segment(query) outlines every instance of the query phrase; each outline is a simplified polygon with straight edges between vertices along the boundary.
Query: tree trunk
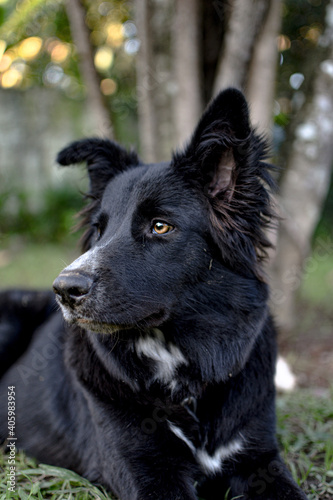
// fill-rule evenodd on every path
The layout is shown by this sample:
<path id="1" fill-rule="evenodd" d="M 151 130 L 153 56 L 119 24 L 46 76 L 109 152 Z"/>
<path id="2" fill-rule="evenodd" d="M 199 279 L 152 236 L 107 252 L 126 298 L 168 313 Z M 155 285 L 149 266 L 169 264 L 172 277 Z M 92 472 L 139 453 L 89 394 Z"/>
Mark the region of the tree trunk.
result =
<path id="1" fill-rule="evenodd" d="M 140 48 L 137 57 L 137 91 L 138 113 L 139 130 L 140 152 L 147 163 L 156 161 L 156 121 L 153 94 L 156 87 L 156 83 L 154 79 L 153 54 L 150 19 L 149 13 L 151 12 L 151 8 L 149 0 L 142 0 L 136 3 L 135 8 L 135 15 L 138 32 L 138 36 L 140 40 Z"/>
<path id="2" fill-rule="evenodd" d="M 93 54 L 90 39 L 90 34 L 85 22 L 85 18 L 86 12 L 80 0 L 66 0 L 65 5 L 72 33 L 72 37 L 76 47 L 79 58 L 79 63 L 82 77 L 87 89 L 87 101 L 92 120 L 95 124 L 98 133 L 106 137 L 113 138 L 113 129 L 109 112 L 100 89 L 100 81 L 94 65 Z"/>
<path id="3" fill-rule="evenodd" d="M 214 96 L 222 89 L 229 86 L 234 86 L 241 89 L 245 87 L 247 73 L 253 52 L 256 39 L 260 31 L 263 20 L 269 5 L 269 0 L 233 0 L 233 6 L 227 30 L 220 60 L 218 66 L 214 87 Z"/>
<path id="4" fill-rule="evenodd" d="M 276 40 L 279 33 L 281 22 L 282 4 L 281 0 L 271 0 L 264 24 L 262 28 L 258 39 L 255 45 L 253 54 L 250 66 L 248 79 L 246 87 L 246 94 L 250 105 L 252 122 L 257 128 L 259 132 L 263 132 L 272 137 L 272 128 L 273 108 L 278 57 L 277 43 Z"/>
<path id="5" fill-rule="evenodd" d="M 172 54 L 175 86 L 176 90 L 173 99 L 174 144 L 179 147 L 189 138 L 193 131 L 195 125 L 199 119 L 202 108 L 200 69 L 200 55 L 199 40 L 200 42 L 199 4 L 199 0 L 176 0 L 173 28 L 173 39 Z"/>
<path id="6" fill-rule="evenodd" d="M 272 304 L 279 323 L 283 330 L 287 331 L 292 328 L 296 320 L 294 312 L 295 295 L 300 285 L 304 272 L 309 272 L 313 269 L 315 256 L 309 257 L 312 236 L 320 217 L 322 206 L 328 192 L 333 160 L 333 43 L 331 38 L 331 44 L 329 58 L 320 64 L 314 84 L 314 91 L 312 101 L 305 106 L 303 122 L 296 128 L 294 140 L 288 161 L 288 167 L 281 186 L 281 214 L 283 218 L 280 226 L 277 250 L 273 267 L 273 281 Z M 331 0 L 331 9 L 333 4 Z"/>

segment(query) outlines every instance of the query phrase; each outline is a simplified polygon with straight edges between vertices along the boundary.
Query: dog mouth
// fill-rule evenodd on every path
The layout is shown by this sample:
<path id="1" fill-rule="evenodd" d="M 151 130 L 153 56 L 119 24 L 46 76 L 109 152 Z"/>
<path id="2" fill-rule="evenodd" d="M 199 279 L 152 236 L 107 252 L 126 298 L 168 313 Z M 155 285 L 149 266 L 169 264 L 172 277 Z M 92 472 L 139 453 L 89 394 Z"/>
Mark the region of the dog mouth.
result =
<path id="1" fill-rule="evenodd" d="M 142 318 L 129 323 L 117 323 L 101 321 L 84 316 L 84 317 L 72 313 L 67 311 L 65 315 L 64 313 L 65 320 L 71 324 L 77 324 L 87 330 L 97 333 L 101 333 L 112 334 L 123 330 L 140 329 L 146 330 L 145 329 L 153 327 L 157 327 L 167 320 L 168 316 L 168 312 L 162 309 L 158 311 Z"/>
<path id="2" fill-rule="evenodd" d="M 91 319 L 85 318 L 77 318 L 72 322 L 76 323 L 85 329 L 92 331 L 96 333 L 102 333 L 111 334 L 115 333 L 119 331 L 130 329 L 131 327 L 127 325 L 121 324 L 111 324 L 104 322 L 99 322 Z"/>

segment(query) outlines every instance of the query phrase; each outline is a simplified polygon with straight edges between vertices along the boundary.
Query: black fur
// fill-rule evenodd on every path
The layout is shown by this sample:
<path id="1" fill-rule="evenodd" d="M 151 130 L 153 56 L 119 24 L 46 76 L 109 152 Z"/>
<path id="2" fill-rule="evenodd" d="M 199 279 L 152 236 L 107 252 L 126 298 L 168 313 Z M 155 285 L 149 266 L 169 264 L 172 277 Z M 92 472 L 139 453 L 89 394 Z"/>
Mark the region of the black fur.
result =
<path id="1" fill-rule="evenodd" d="M 17 445 L 41 461 L 73 469 L 92 480 L 103 484 L 123 500 L 224 499 L 226 494 L 252 500 L 294 500 L 307 498 L 293 481 L 279 455 L 275 437 L 274 376 L 276 353 L 275 329 L 267 307 L 268 292 L 262 266 L 268 244 L 265 231 L 273 216 L 269 192 L 272 183 L 265 157 L 265 143 L 250 127 L 246 102 L 240 92 L 230 89 L 218 96 L 206 110 L 185 150 L 176 153 L 170 163 L 147 165 L 114 143 L 98 139 L 88 139 L 74 143 L 59 154 L 58 161 L 63 165 L 87 161 L 90 181 L 89 203 L 82 213 L 83 223 L 87 228 L 83 243 L 85 253 L 61 273 L 54 283 L 57 299 L 67 322 L 66 327 L 60 312 L 51 313 L 53 301 L 48 294 L 30 297 L 32 314 L 22 315 L 21 295 L 3 295 L 1 314 L 6 323 L 4 342 L 13 351 L 6 329 L 13 329 L 19 356 L 26 347 L 26 333 L 35 332 L 29 346 L 2 378 L 0 428 L 2 440 L 7 438 L 7 386 L 16 386 Z"/>

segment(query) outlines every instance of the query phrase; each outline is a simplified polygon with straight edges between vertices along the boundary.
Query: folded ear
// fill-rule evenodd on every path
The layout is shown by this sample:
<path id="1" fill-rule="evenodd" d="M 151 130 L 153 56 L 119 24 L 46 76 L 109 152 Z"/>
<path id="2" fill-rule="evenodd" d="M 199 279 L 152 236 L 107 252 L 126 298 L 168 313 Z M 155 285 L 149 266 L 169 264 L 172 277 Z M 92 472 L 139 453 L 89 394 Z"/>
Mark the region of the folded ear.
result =
<path id="1" fill-rule="evenodd" d="M 60 152 L 57 157 L 57 162 L 61 165 L 65 166 L 85 162 L 87 163 L 90 185 L 89 193 L 87 197 L 90 201 L 79 213 L 81 221 L 76 228 L 87 228 L 81 239 L 82 252 L 84 252 L 90 249 L 93 239 L 94 231 L 90 225 L 92 216 L 98 208 L 104 191 L 108 183 L 114 176 L 132 166 L 137 166 L 140 162 L 135 152 L 128 152 L 117 144 L 111 141 L 95 138 L 90 138 L 74 142 Z"/>
<path id="2" fill-rule="evenodd" d="M 123 148 L 117 144 L 109 140 L 105 140 L 96 138 L 90 138 L 77 141 L 72 143 L 60 152 L 57 157 L 57 162 L 61 165 L 65 166 L 82 162 L 86 162 L 90 181 L 90 195 L 95 198 L 99 199 L 103 193 L 106 186 L 113 176 L 120 172 L 125 170 L 130 166 L 134 166 L 138 164 L 139 160 L 135 152 L 128 152 Z"/>

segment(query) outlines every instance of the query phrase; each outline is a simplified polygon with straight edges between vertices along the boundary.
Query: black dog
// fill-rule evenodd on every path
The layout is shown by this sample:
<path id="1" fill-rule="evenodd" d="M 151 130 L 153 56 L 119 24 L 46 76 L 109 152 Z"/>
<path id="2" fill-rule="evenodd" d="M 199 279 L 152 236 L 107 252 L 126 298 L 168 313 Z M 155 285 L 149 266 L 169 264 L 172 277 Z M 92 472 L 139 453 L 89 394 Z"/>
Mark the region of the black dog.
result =
<path id="1" fill-rule="evenodd" d="M 58 155 L 59 164 L 66 165 L 87 161 L 90 181 L 90 201 L 82 214 L 87 229 L 83 243 L 84 254 L 64 270 L 54 282 L 54 289 L 62 312 L 52 313 L 55 299 L 48 293 L 8 292 L 2 293 L 2 364 L 7 370 L 2 380 L 1 439 L 7 439 L 7 387 L 16 392 L 16 445 L 41 461 L 73 469 L 90 479 L 103 484 L 123 500 L 222 499 L 226 498 L 295 500 L 307 498 L 293 481 L 279 455 L 275 438 L 274 375 L 276 354 L 275 331 L 267 306 L 268 292 L 261 266 L 269 243 L 264 232 L 272 217 L 268 187 L 272 185 L 268 164 L 264 163 L 265 145 L 250 127 L 246 102 L 240 92 L 230 89 L 218 96 L 206 110 L 185 150 L 174 155 L 170 163 L 145 165 L 135 155 L 107 140 L 91 139 L 75 142 Z"/>

